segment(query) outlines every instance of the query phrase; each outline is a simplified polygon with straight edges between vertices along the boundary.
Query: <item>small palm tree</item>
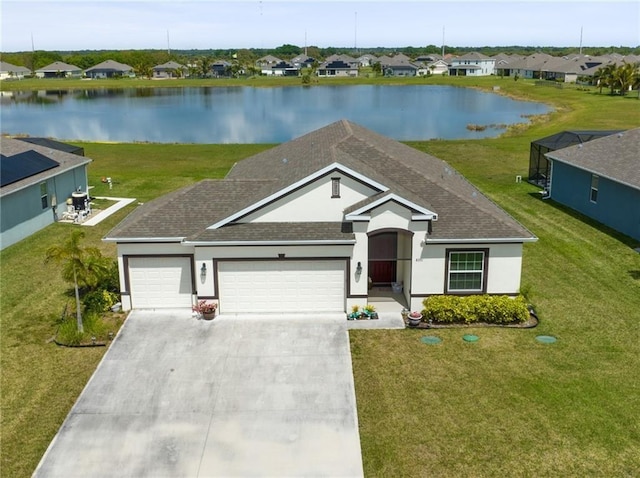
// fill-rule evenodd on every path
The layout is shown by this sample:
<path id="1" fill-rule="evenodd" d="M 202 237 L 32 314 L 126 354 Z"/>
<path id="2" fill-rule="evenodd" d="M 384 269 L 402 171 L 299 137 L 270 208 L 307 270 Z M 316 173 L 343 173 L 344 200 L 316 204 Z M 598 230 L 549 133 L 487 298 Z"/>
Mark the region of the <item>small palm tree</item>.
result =
<path id="1" fill-rule="evenodd" d="M 82 319 L 80 296 L 80 286 L 95 286 L 103 275 L 107 272 L 108 266 L 108 262 L 97 248 L 89 247 L 82 247 L 81 242 L 85 235 L 83 231 L 79 230 L 74 230 L 66 241 L 60 245 L 53 245 L 47 249 L 46 254 L 45 262 L 53 261 L 62 264 L 62 276 L 64 280 L 74 285 L 74 289 L 76 302 L 76 311 L 77 327 L 80 334 L 84 331 Z"/>
<path id="2" fill-rule="evenodd" d="M 616 70 L 614 76 L 616 83 L 620 88 L 620 95 L 625 96 L 629 88 L 633 85 L 636 74 L 637 76 L 638 66 L 635 64 L 625 62 L 620 66 Z"/>

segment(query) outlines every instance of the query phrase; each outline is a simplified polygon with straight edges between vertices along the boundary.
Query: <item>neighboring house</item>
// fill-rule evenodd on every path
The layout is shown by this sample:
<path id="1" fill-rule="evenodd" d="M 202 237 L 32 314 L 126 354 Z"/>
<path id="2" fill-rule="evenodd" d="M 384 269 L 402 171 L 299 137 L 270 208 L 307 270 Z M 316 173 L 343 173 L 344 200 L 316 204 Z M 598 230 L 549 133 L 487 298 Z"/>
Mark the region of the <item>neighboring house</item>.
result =
<path id="1" fill-rule="evenodd" d="M 551 177 L 549 193 L 550 198 L 640 242 L 640 127 L 555 151 L 545 154 L 551 163 Z"/>
<path id="2" fill-rule="evenodd" d="M 117 244 L 123 309 L 189 307 L 199 298 L 218 301 L 220 313 L 329 311 L 343 312 L 368 301 L 371 286 L 401 289 L 407 304 L 413 309 L 420 309 L 423 298 L 435 294 L 517 294 L 520 286 L 523 244 L 537 239 L 445 162 L 344 119 L 236 163 L 224 180 L 204 180 L 138 207 L 103 239 Z"/>
<path id="3" fill-rule="evenodd" d="M 272 72 L 271 74 L 275 76 L 298 76 L 299 72 L 299 69 L 293 65 L 285 61 L 281 61 L 275 65 L 271 68 Z"/>
<path id="4" fill-rule="evenodd" d="M 211 65 L 212 75 L 217 78 L 224 77 L 231 77 L 232 73 L 231 69 L 232 63 L 224 60 L 218 60 Z"/>
<path id="5" fill-rule="evenodd" d="M 74 65 L 67 64 L 59 60 L 44 67 L 40 68 L 35 71 L 35 76 L 39 78 L 78 78 L 82 76 L 82 69 Z"/>
<path id="6" fill-rule="evenodd" d="M 317 75 L 323 77 L 358 77 L 358 67 L 352 64 L 346 63 L 342 61 L 336 60 L 337 61 L 326 62 L 320 65 L 317 70 Z"/>
<path id="7" fill-rule="evenodd" d="M 370 67 L 375 63 L 377 62 L 377 58 L 373 55 L 369 54 L 365 54 L 360 56 L 355 60 L 357 61 L 359 66 L 362 67 Z"/>
<path id="8" fill-rule="evenodd" d="M 260 70 L 262 75 L 266 75 L 269 76 L 274 74 L 272 67 L 277 64 L 283 61 L 282 59 L 276 57 L 271 55 L 266 56 L 262 57 L 256 61 L 256 65 Z"/>
<path id="9" fill-rule="evenodd" d="M 501 53 L 494 56 L 495 63 L 494 70 L 496 75 L 504 77 L 505 76 L 511 76 L 511 70 L 510 65 L 517 61 L 521 61 L 525 56 L 512 54 L 512 55 Z"/>
<path id="10" fill-rule="evenodd" d="M 620 132 L 619 130 L 599 131 L 590 131 L 564 131 L 533 141 L 530 146 L 530 156 L 528 181 L 541 187 L 548 191 L 550 179 L 550 163 L 546 156 L 547 153 L 579 144 L 585 143 L 592 140 Z"/>
<path id="11" fill-rule="evenodd" d="M 172 78 L 179 78 L 188 76 L 188 67 L 174 61 L 170 61 L 163 64 L 157 65 L 153 67 L 153 78 L 161 79 Z"/>
<path id="12" fill-rule="evenodd" d="M 447 75 L 449 70 L 449 65 L 445 60 L 439 59 L 434 61 L 428 62 L 417 62 L 416 64 L 418 67 L 417 74 L 418 76 L 439 75 Z"/>
<path id="13" fill-rule="evenodd" d="M 135 76 L 134 70 L 131 66 L 111 60 L 107 60 L 85 70 L 86 76 L 93 79 L 119 77 L 131 77 Z"/>
<path id="14" fill-rule="evenodd" d="M 0 141 L 1 150 L 0 165 L 0 220 L 1 224 L 0 237 L 0 247 L 4 248 L 25 238 L 57 220 L 59 215 L 65 211 L 67 199 L 80 190 L 86 193 L 88 189 L 87 166 L 91 160 L 83 156 L 83 149 L 42 138 L 29 138 L 13 139 L 1 136 Z"/>
<path id="15" fill-rule="evenodd" d="M 539 79 L 541 76 L 541 70 L 543 69 L 546 62 L 553 58 L 552 56 L 544 53 L 536 53 L 517 60 L 513 61 L 506 65 L 502 65 L 501 68 L 504 76 L 511 76 L 526 79 Z"/>
<path id="16" fill-rule="evenodd" d="M 302 54 L 297 56 L 290 60 L 290 63 L 294 66 L 299 69 L 308 68 L 312 67 L 315 61 L 315 59 L 305 54 Z"/>
<path id="17" fill-rule="evenodd" d="M 22 66 L 18 66 L 2 61 L 0 64 L 0 80 L 13 79 L 21 79 L 27 76 L 31 75 L 31 71 L 27 68 Z"/>
<path id="18" fill-rule="evenodd" d="M 472 52 L 452 59 L 449 68 L 449 74 L 452 76 L 489 76 L 495 74 L 495 59 L 476 52 Z"/>
<path id="19" fill-rule="evenodd" d="M 399 54 L 393 57 L 380 57 L 380 63 L 382 71 L 385 76 L 416 76 L 420 67 L 413 63 L 404 55 Z"/>
<path id="20" fill-rule="evenodd" d="M 344 54 L 336 54 L 332 55 L 328 56 L 330 57 L 325 58 L 325 63 L 328 63 L 338 61 L 346 63 L 353 66 L 357 68 L 359 65 L 359 61 L 351 56 Z"/>

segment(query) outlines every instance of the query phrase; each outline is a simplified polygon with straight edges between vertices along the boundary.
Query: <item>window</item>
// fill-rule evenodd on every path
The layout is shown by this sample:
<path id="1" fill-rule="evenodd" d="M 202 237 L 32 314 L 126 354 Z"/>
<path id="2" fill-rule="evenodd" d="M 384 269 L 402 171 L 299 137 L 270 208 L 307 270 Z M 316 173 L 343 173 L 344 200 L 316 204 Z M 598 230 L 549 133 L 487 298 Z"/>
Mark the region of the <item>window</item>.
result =
<path id="1" fill-rule="evenodd" d="M 591 178 L 590 199 L 591 203 L 597 203 L 598 193 L 598 186 L 599 178 L 597 175 L 593 174 Z"/>
<path id="2" fill-rule="evenodd" d="M 340 196 L 340 178 L 331 178 L 332 188 L 332 198 L 339 198 Z"/>
<path id="3" fill-rule="evenodd" d="M 41 202 L 42 209 L 46 209 L 48 206 L 48 199 L 47 184 L 48 183 L 44 182 L 40 184 L 40 188 Z"/>
<path id="4" fill-rule="evenodd" d="M 485 273 L 486 266 L 485 259 L 487 255 L 487 251 L 460 251 L 448 250 L 448 263 L 447 292 L 485 292 Z"/>

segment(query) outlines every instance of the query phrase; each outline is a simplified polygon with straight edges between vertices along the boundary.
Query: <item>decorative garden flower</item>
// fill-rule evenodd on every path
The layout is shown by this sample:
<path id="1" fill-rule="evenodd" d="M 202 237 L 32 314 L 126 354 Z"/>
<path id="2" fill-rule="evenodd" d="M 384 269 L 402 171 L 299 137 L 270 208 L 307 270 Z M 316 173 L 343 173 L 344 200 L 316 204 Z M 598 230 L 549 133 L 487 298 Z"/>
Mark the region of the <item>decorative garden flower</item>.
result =
<path id="1" fill-rule="evenodd" d="M 193 311 L 200 314 L 209 314 L 214 313 L 217 309 L 217 303 L 205 300 L 199 300 L 197 304 L 192 307 Z"/>

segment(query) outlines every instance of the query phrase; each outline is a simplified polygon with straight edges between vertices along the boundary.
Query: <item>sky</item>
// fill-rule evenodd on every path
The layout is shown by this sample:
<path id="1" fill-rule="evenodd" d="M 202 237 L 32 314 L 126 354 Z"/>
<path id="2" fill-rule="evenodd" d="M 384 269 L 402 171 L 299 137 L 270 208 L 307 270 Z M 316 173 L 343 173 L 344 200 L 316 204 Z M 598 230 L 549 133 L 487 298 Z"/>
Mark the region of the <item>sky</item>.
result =
<path id="1" fill-rule="evenodd" d="M 58 50 L 203 49 L 273 48 L 286 44 L 326 47 L 352 47 L 359 50 L 369 47 L 394 47 L 443 45 L 463 47 L 500 46 L 554 46 L 561 47 L 598 46 L 640 46 L 640 2 L 636 0 L 576 0 L 562 1 L 540 0 L 523 1 L 443 0 L 400 1 L 386 0 L 351 1 L 319 0 L 278 1 L 158 0 L 125 1 L 117 0 L 82 0 L 0 0 L 1 30 L 0 51 Z"/>

